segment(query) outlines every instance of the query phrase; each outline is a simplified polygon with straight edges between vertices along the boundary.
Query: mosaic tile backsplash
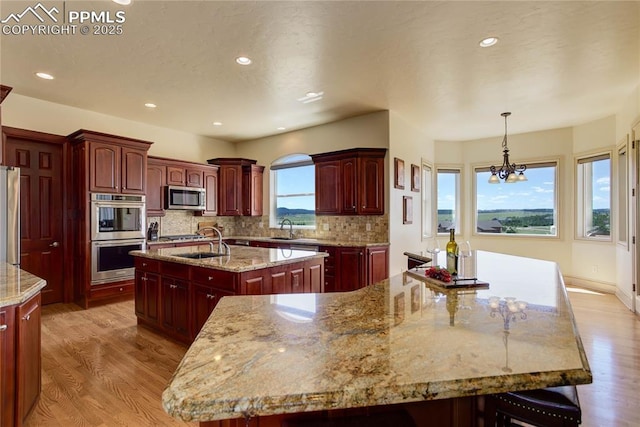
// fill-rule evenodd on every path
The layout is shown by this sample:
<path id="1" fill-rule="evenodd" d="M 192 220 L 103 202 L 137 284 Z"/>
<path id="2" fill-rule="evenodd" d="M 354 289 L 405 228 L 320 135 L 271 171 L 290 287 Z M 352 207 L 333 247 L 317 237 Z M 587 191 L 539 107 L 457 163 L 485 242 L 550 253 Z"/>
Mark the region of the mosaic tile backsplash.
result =
<path id="1" fill-rule="evenodd" d="M 213 225 L 220 229 L 225 236 L 273 237 L 280 236 L 288 236 L 289 231 L 286 225 L 282 231 L 279 225 L 275 228 L 269 228 L 269 216 L 255 217 L 247 217 L 243 216 L 235 217 L 226 216 L 212 217 L 203 217 L 195 216 L 189 211 L 168 210 L 164 217 L 147 217 L 147 224 L 158 221 L 160 236 L 186 234 L 192 234 L 197 231 L 199 223 L 205 222 L 209 225 Z M 376 216 L 316 216 L 316 229 L 294 229 L 294 237 L 307 238 L 315 238 L 325 240 L 337 240 L 359 242 L 389 242 L 389 224 L 387 215 Z"/>

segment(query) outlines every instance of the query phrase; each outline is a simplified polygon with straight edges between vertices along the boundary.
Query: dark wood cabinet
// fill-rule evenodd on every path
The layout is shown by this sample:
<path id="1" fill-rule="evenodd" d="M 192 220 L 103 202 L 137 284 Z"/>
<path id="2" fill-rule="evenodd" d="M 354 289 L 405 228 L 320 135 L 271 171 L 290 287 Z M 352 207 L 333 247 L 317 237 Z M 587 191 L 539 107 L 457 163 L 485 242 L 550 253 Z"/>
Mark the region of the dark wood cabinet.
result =
<path id="1" fill-rule="evenodd" d="M 36 403 L 40 395 L 41 389 L 41 296 L 39 292 L 28 300 L 18 305 L 0 308 L 0 424 L 4 427 L 22 426 L 25 419 Z"/>
<path id="2" fill-rule="evenodd" d="M 217 304 L 222 297 L 227 296 L 235 295 L 235 293 L 196 283 L 194 283 L 192 287 L 192 307 L 194 319 L 192 333 L 192 339 L 195 339 Z"/>
<path id="3" fill-rule="evenodd" d="M 388 246 L 358 247 L 347 247 L 321 246 L 320 250 L 329 254 L 324 261 L 324 292 L 336 292 L 349 291 L 373 284 L 388 278 Z"/>
<path id="4" fill-rule="evenodd" d="M 116 144 L 89 141 L 89 168 L 90 176 L 89 191 L 94 192 L 111 193 L 144 194 L 146 187 L 146 149 L 138 149 L 120 146 Z"/>
<path id="5" fill-rule="evenodd" d="M 233 158 L 216 158 L 207 160 L 207 163 L 219 166 L 219 196 L 218 215 L 223 216 L 238 216 L 242 215 L 251 216 L 258 216 L 262 215 L 263 191 L 263 173 L 264 167 L 256 165 L 256 160 Z"/>
<path id="6" fill-rule="evenodd" d="M 205 210 L 196 212 L 196 215 L 205 216 L 217 216 L 219 212 L 218 202 L 219 176 L 218 166 L 208 166 L 203 173 L 204 189 L 205 187 L 206 195 Z"/>
<path id="7" fill-rule="evenodd" d="M 147 216 L 165 216 L 165 203 L 164 199 L 165 197 L 164 188 L 167 184 L 167 167 L 163 162 L 150 158 L 149 156 L 147 166 L 147 180 L 146 203 L 146 210 Z"/>
<path id="8" fill-rule="evenodd" d="M 202 188 L 204 187 L 203 176 L 203 169 L 198 166 L 185 162 L 176 161 L 174 164 L 167 166 L 167 185 L 182 186 Z"/>
<path id="9" fill-rule="evenodd" d="M 361 148 L 313 155 L 312 156 L 316 172 L 316 215 L 384 215 L 384 190 L 385 186 L 384 161 L 387 149 Z"/>
<path id="10" fill-rule="evenodd" d="M 337 291 L 349 291 L 358 289 L 367 285 L 366 284 L 365 255 L 365 247 L 341 247 L 338 252 L 339 259 L 338 264 L 340 266 L 339 273 L 339 283 Z"/>
<path id="11" fill-rule="evenodd" d="M 143 319 L 147 322 L 155 324 L 159 323 L 160 287 L 160 277 L 157 263 L 146 261 L 140 261 L 137 259 L 135 260 L 136 268 L 134 289 L 135 297 L 135 312 L 138 317 Z"/>
<path id="12" fill-rule="evenodd" d="M 367 285 L 371 285 L 379 282 L 389 277 L 389 255 L 388 253 L 389 247 L 387 246 L 366 247 Z"/>
<path id="13" fill-rule="evenodd" d="M 188 339 L 190 335 L 188 303 L 189 299 L 189 291 L 188 282 L 181 279 L 164 276 L 161 281 L 161 295 L 162 307 L 161 311 L 162 325 L 164 330 Z"/>
<path id="14" fill-rule="evenodd" d="M 15 426 L 15 374 L 16 370 L 15 347 L 15 335 L 16 331 L 15 320 L 15 306 L 0 307 L 0 426 Z"/>
<path id="15" fill-rule="evenodd" d="M 0 105 L 11 91 L 12 87 L 7 86 L 3 85 L 0 85 Z M 0 136 L 0 165 L 4 165 L 4 137 Z M 2 127 L 1 110 L 1 106 L 0 108 L 0 134 Z M 0 422 L 2 421 L 1 414 L 0 412 Z M 5 424 L 0 423 L 0 426 Z"/>

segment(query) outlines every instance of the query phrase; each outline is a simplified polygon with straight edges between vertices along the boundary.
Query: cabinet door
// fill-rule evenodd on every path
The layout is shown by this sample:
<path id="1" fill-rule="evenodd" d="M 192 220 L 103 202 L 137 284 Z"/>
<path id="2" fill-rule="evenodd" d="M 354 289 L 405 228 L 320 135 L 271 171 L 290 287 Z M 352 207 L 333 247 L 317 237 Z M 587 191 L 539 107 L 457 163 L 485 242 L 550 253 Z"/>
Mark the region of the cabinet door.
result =
<path id="1" fill-rule="evenodd" d="M 198 168 L 186 168 L 186 186 L 191 187 L 202 188 L 204 187 L 203 174 L 203 170 Z"/>
<path id="2" fill-rule="evenodd" d="M 320 247 L 320 251 L 327 252 L 329 256 L 324 258 L 324 281 L 323 292 L 334 292 L 338 289 L 339 279 L 337 272 L 339 270 L 337 266 L 338 258 L 337 253 L 338 251 L 336 247 L 330 246 L 324 246 Z"/>
<path id="3" fill-rule="evenodd" d="M 146 207 L 147 216 L 165 216 L 164 203 L 164 187 L 166 184 L 166 166 L 160 164 L 149 162 L 147 168 Z"/>
<path id="4" fill-rule="evenodd" d="M 185 337 L 189 337 L 188 304 L 188 284 L 182 280 L 169 277 L 162 277 L 161 282 L 161 296 L 162 306 L 161 310 L 162 316 L 162 325 L 164 329 L 170 332 L 176 333 Z"/>
<path id="5" fill-rule="evenodd" d="M 192 290 L 192 303 L 193 321 L 191 334 L 191 338 L 194 339 L 200 331 L 221 297 L 225 296 L 234 295 L 234 293 L 195 283 L 193 283 Z"/>
<path id="6" fill-rule="evenodd" d="M 135 312 L 137 316 L 152 323 L 157 323 L 159 319 L 159 304 L 160 282 L 160 276 L 157 274 L 136 270 L 135 279 Z"/>
<path id="7" fill-rule="evenodd" d="M 342 184 L 341 186 L 342 194 L 341 214 L 356 214 L 358 210 L 357 207 L 358 202 L 357 197 L 357 159 L 355 158 L 349 159 L 341 160 Z"/>
<path id="8" fill-rule="evenodd" d="M 340 161 L 329 161 L 325 162 L 316 163 L 315 168 L 315 174 L 316 206 L 315 208 L 316 214 L 339 214 L 341 205 L 341 172 Z"/>
<path id="9" fill-rule="evenodd" d="M 183 167 L 171 166 L 167 166 L 167 172 L 166 179 L 167 185 L 186 186 L 186 169 Z"/>
<path id="10" fill-rule="evenodd" d="M 7 307 L 0 307 L 0 426 L 13 426 L 15 414 L 15 347 L 15 311 L 12 305 Z"/>
<path id="11" fill-rule="evenodd" d="M 359 159 L 359 172 L 360 178 L 358 181 L 359 185 L 358 192 L 359 196 L 358 211 L 359 214 L 372 214 L 380 215 L 384 213 L 384 158 L 374 158 L 364 157 Z"/>
<path id="12" fill-rule="evenodd" d="M 218 173 L 218 168 L 211 167 L 206 169 L 204 172 L 204 187 L 206 192 L 205 211 L 199 212 L 196 214 L 204 216 L 216 216 L 218 213 L 218 188 L 219 182 Z"/>
<path id="13" fill-rule="evenodd" d="M 94 192 L 115 193 L 120 192 L 120 180 L 121 174 L 120 170 L 121 162 L 121 147 L 105 143 L 91 142 L 89 146 L 90 166 L 90 191 Z"/>
<path id="14" fill-rule="evenodd" d="M 121 156 L 122 154 L 122 187 L 121 192 L 128 194 L 145 194 L 146 188 L 146 176 L 147 152 L 143 150 L 134 149 L 126 147 L 122 147 Z"/>
<path id="15" fill-rule="evenodd" d="M 263 212 L 263 167 L 254 165 L 243 167 L 243 181 L 242 185 L 243 189 L 243 215 L 248 216 L 261 216 Z"/>
<path id="16" fill-rule="evenodd" d="M 319 293 L 323 292 L 324 287 L 323 284 L 324 277 L 323 272 L 323 265 L 324 264 L 320 263 L 315 265 L 310 265 L 309 270 L 308 280 L 304 286 L 304 292 Z"/>
<path id="17" fill-rule="evenodd" d="M 367 248 L 367 285 L 377 283 L 389 277 L 388 270 L 388 247 L 371 247 Z"/>
<path id="18" fill-rule="evenodd" d="M 16 409 L 16 416 L 19 426 L 36 402 L 39 396 L 41 388 L 41 297 L 39 293 L 18 307 L 16 311 L 17 330 L 16 367 L 16 376 L 17 380 L 16 389 L 17 402 Z"/>
<path id="19" fill-rule="evenodd" d="M 364 248 L 357 247 L 351 248 L 344 247 L 339 249 L 340 263 L 340 268 L 339 272 L 340 276 L 340 280 L 336 290 L 339 291 L 349 291 L 358 289 L 366 285 L 364 266 Z"/>
<path id="20" fill-rule="evenodd" d="M 242 214 L 242 170 L 241 166 L 232 166 L 224 165 L 220 167 L 219 174 L 220 183 L 219 192 L 219 215 L 230 216 L 237 216 Z"/>

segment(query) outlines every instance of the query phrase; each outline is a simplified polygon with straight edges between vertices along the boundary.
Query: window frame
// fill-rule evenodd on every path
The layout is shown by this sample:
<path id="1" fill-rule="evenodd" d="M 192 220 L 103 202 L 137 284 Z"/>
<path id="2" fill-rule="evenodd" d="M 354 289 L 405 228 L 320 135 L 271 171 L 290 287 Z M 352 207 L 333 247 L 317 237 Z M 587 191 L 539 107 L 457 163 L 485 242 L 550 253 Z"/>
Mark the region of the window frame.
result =
<path id="1" fill-rule="evenodd" d="M 433 194 L 435 194 L 434 165 L 424 159 L 421 159 L 420 171 L 421 177 L 421 191 L 420 195 L 421 199 L 421 236 L 423 241 L 436 237 L 437 237 L 437 225 L 434 216 L 434 211 Z"/>
<path id="2" fill-rule="evenodd" d="M 455 211 L 456 215 L 454 221 L 455 235 L 464 235 L 462 213 L 463 187 L 462 183 L 464 178 L 463 165 L 455 164 L 456 165 L 442 164 L 436 166 L 435 181 L 436 179 L 435 187 L 436 191 L 435 202 L 435 228 L 437 236 L 449 236 L 449 231 L 442 232 L 438 231 L 438 206 L 439 193 L 438 190 L 438 175 L 441 171 L 448 172 L 453 172 L 457 173 L 457 177 L 455 187 Z"/>
<path id="3" fill-rule="evenodd" d="M 278 198 L 277 189 L 277 173 L 279 170 L 310 166 L 315 166 L 309 154 L 303 153 L 290 153 L 279 157 L 272 162 L 269 169 L 270 195 L 269 228 L 278 229 L 281 227 L 277 220 L 277 202 Z M 314 181 L 313 189 L 313 193 L 296 194 L 298 196 L 305 195 L 309 196 L 314 195 L 314 225 L 292 225 L 292 229 L 307 230 L 315 230 L 317 226 L 317 218 L 315 215 L 315 183 Z M 285 159 L 294 156 L 306 156 L 309 158 L 305 160 L 300 160 L 278 163 Z"/>
<path id="4" fill-rule="evenodd" d="M 608 243 L 613 242 L 613 237 L 615 233 L 613 217 L 613 154 L 612 150 L 599 150 L 581 153 L 574 155 L 575 196 L 575 226 L 574 231 L 575 239 L 584 241 Z M 580 171 L 580 165 L 599 160 L 603 160 L 606 156 L 609 161 L 609 184 L 610 188 L 609 193 L 609 235 L 601 236 L 587 236 L 586 233 L 586 199 L 591 200 L 591 195 L 585 195 L 586 177 L 584 173 Z M 588 182 L 588 188 L 592 189 L 592 182 Z M 592 174 L 589 174 L 592 181 Z"/>
<path id="5" fill-rule="evenodd" d="M 617 244 L 629 250 L 630 231 L 629 216 L 629 200 L 633 200 L 629 192 L 631 161 L 630 157 L 629 134 L 621 139 L 616 147 L 617 156 L 616 160 L 617 178 L 616 186 L 617 202 L 616 206 L 618 210 L 617 218 L 616 233 L 616 238 Z M 621 165 L 621 154 L 625 156 L 624 169 Z"/>
<path id="6" fill-rule="evenodd" d="M 533 169 L 537 167 L 551 166 L 555 167 L 554 182 L 553 186 L 554 190 L 554 218 L 555 234 L 528 234 L 506 233 L 482 233 L 477 231 L 478 223 L 478 203 L 477 199 L 478 193 L 477 176 L 477 172 L 487 172 L 491 170 L 487 163 L 481 163 L 473 164 L 471 168 L 472 180 L 472 226 L 471 235 L 477 237 L 490 238 L 529 239 L 562 240 L 561 229 L 562 231 L 561 222 L 562 215 L 560 201 L 562 198 L 562 189 L 559 184 L 562 171 L 562 157 L 545 157 L 534 160 L 525 160 L 520 163 L 527 165 L 527 170 Z M 503 181 L 500 185 L 517 185 L 517 183 L 511 184 L 505 184 Z"/>

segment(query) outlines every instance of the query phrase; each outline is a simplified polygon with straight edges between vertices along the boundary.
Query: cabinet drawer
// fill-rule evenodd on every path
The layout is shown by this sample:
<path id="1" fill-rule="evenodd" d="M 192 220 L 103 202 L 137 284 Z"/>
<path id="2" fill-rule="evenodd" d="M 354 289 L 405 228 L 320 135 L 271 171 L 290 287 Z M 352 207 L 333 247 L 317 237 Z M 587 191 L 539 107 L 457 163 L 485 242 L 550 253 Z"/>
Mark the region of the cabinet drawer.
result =
<path id="1" fill-rule="evenodd" d="M 134 284 L 131 282 L 125 282 L 123 283 L 119 283 L 108 285 L 103 285 L 98 288 L 92 288 L 90 291 L 90 299 L 97 299 L 110 297 L 114 297 L 120 295 L 134 294 Z"/>
<path id="2" fill-rule="evenodd" d="M 209 286 L 212 286 L 219 289 L 232 291 L 236 292 L 236 287 L 233 273 L 198 267 L 192 267 L 192 273 L 191 277 L 192 281 Z"/>
<path id="3" fill-rule="evenodd" d="M 162 275 L 172 276 L 173 277 L 188 280 L 189 278 L 189 271 L 191 267 L 189 265 L 170 262 L 161 262 L 161 271 Z"/>
<path id="4" fill-rule="evenodd" d="M 141 270 L 152 272 L 159 272 L 160 268 L 160 261 L 141 257 L 135 257 L 134 262 L 135 268 Z"/>

